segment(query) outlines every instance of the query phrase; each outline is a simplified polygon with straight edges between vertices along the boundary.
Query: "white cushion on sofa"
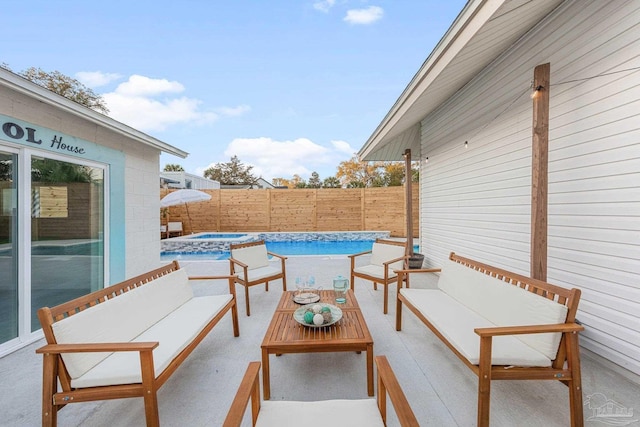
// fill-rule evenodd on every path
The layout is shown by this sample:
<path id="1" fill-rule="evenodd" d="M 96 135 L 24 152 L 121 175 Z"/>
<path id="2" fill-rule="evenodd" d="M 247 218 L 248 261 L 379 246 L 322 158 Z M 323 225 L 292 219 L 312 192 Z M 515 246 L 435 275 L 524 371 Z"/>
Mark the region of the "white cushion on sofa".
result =
<path id="1" fill-rule="evenodd" d="M 480 337 L 474 332 L 475 328 L 496 326 L 441 290 L 412 289 L 402 288 L 400 291 L 403 296 L 422 313 L 437 330 L 466 358 L 473 364 L 479 364 L 479 350 Z M 551 366 L 551 359 L 512 336 L 493 337 L 492 356 L 492 365 L 539 366 L 546 367 Z"/>
<path id="2" fill-rule="evenodd" d="M 383 427 L 384 423 L 382 419 L 375 399 L 360 399 L 356 400 L 332 400 L 307 402 L 301 401 L 262 401 L 256 427 L 319 427 L 338 426 L 361 427 Z"/>
<path id="3" fill-rule="evenodd" d="M 171 311 L 182 304 L 192 296 L 185 270 L 179 269 L 134 289 L 53 324 L 52 329 L 58 343 L 74 343 L 129 342 Z M 78 378 L 111 354 L 107 353 L 66 353 L 61 355 L 72 378 Z"/>
<path id="4" fill-rule="evenodd" d="M 156 378 L 169 364 L 204 328 L 211 319 L 216 316 L 232 298 L 231 294 L 223 295 L 195 297 L 191 299 L 162 319 L 150 328 L 131 341 L 138 342 L 152 342 L 157 341 L 161 344 L 153 350 L 155 374 Z M 115 352 L 80 377 L 71 380 L 71 386 L 80 388 L 107 385 L 141 383 L 141 373 L 139 352 Z"/>
<path id="5" fill-rule="evenodd" d="M 231 256 L 235 259 L 247 265 L 249 270 L 269 266 L 268 257 L 266 245 L 258 245 L 254 246 L 245 247 L 233 250 Z"/>
<path id="6" fill-rule="evenodd" d="M 491 276 L 472 269 L 450 260 L 447 260 L 441 272 L 438 287 L 463 304 L 495 325 L 504 326 L 538 325 L 565 323 L 568 310 L 565 306 Z M 547 334 L 531 334 L 514 336 L 551 359 L 555 359 L 561 337 L 561 333 L 549 333 Z"/>
<path id="7" fill-rule="evenodd" d="M 383 263 L 405 256 L 405 249 L 403 246 L 374 242 L 372 249 L 372 254 L 369 262 L 374 265 L 383 266 Z M 389 265 L 389 269 L 403 269 L 403 260 L 399 260 Z"/>

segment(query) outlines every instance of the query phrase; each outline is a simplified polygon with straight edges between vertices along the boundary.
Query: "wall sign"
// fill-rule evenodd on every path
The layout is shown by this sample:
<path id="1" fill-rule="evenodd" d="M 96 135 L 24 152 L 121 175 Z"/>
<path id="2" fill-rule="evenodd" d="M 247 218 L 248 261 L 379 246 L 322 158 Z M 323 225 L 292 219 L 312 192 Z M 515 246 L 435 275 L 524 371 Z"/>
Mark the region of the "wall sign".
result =
<path id="1" fill-rule="evenodd" d="M 86 154 L 85 148 L 77 144 L 71 144 L 63 141 L 63 136 L 59 136 L 55 133 L 49 142 L 45 140 L 44 143 L 36 129 L 30 127 L 22 126 L 11 121 L 3 121 L 2 126 L 2 131 L 4 135 L 14 140 L 35 144 L 40 146 L 47 145 L 54 150 L 77 154 Z"/>

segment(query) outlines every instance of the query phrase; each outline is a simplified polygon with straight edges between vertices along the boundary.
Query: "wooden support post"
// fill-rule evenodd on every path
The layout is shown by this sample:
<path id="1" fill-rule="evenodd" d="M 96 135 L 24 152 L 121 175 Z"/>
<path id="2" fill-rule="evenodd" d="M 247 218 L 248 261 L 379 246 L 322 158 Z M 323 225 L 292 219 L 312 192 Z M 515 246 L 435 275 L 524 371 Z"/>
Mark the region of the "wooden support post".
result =
<path id="1" fill-rule="evenodd" d="M 406 227 L 406 237 L 407 241 L 406 246 L 406 254 L 411 256 L 413 253 L 413 217 L 412 196 L 413 198 L 412 189 L 411 157 L 411 149 L 406 149 L 404 153 L 405 167 L 405 205 Z"/>
<path id="2" fill-rule="evenodd" d="M 535 66 L 533 86 L 534 91 L 533 102 L 532 169 L 531 214 L 531 246 L 530 273 L 532 278 L 546 281 L 547 271 L 547 237 L 548 193 L 548 149 L 549 127 L 549 97 L 550 75 L 550 63 Z"/>

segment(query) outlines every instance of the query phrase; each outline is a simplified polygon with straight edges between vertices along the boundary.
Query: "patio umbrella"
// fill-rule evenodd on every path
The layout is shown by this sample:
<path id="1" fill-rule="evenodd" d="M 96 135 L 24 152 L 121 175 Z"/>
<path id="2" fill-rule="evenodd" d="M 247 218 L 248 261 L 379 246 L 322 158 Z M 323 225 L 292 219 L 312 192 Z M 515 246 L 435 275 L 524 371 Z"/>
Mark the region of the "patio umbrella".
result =
<path id="1" fill-rule="evenodd" d="M 190 216 L 188 209 L 188 203 L 199 202 L 209 200 L 211 199 L 211 195 L 198 190 L 188 189 L 181 189 L 170 193 L 161 199 L 160 207 L 167 207 L 185 204 L 189 225 L 189 230 L 192 232 Z"/>

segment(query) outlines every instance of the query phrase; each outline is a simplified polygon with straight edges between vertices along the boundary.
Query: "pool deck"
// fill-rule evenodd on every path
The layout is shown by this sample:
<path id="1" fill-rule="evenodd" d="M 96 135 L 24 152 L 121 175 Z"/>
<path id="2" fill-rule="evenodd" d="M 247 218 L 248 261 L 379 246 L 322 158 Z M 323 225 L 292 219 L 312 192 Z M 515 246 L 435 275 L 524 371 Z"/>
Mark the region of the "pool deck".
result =
<path id="1" fill-rule="evenodd" d="M 477 379 L 414 315 L 404 315 L 402 332 L 395 331 L 395 304 L 389 304 L 389 314 L 382 315 L 382 290 L 374 291 L 370 283 L 357 279 L 354 290 L 374 340 L 374 354 L 387 356 L 421 425 L 444 426 L 473 426 L 476 422 Z M 261 359 L 260 345 L 281 294 L 281 283 L 272 282 L 269 293 L 261 286 L 251 287 L 251 318 L 243 314 L 243 292 L 238 292 L 240 337 L 233 338 L 230 317 L 226 316 L 159 391 L 160 420 L 163 426 L 221 426 L 248 363 Z M 312 400 L 336 398 L 366 398 L 365 354 L 347 353 L 291 354 L 271 358 L 271 386 L 272 400 Z M 569 424 L 568 389 L 556 381 L 497 381 L 492 384 L 491 426 L 565 426 Z M 34 350 L 43 344 L 42 340 L 0 359 L 0 412 L 3 426 L 35 426 L 40 424 L 42 359 Z M 614 404 L 636 412 L 629 425 L 640 426 L 640 378 L 582 349 L 582 372 L 585 426 L 608 426 L 603 417 L 589 419 L 595 412 L 587 403 L 589 396 L 599 393 Z M 74 404 L 68 405 L 59 412 L 58 426 L 145 426 L 142 399 L 135 398 Z M 333 276 L 349 276 L 349 259 L 343 256 L 319 257 L 289 257 L 287 264 L 288 287 L 293 290 L 295 277 L 313 273 L 319 286 L 330 288 Z M 228 274 L 228 261 L 196 261 L 182 264 L 191 275 L 212 274 Z M 435 287 L 437 275 L 426 274 L 412 280 L 412 287 Z M 207 294 L 207 283 L 194 284 L 196 294 Z M 392 409 L 387 426 L 399 426 Z M 391 298 L 395 298 L 395 287 L 391 287 Z M 246 417 L 244 426 L 250 426 Z"/>

